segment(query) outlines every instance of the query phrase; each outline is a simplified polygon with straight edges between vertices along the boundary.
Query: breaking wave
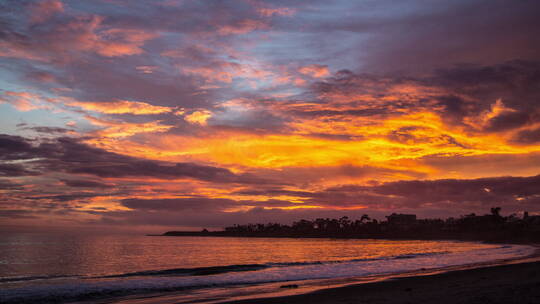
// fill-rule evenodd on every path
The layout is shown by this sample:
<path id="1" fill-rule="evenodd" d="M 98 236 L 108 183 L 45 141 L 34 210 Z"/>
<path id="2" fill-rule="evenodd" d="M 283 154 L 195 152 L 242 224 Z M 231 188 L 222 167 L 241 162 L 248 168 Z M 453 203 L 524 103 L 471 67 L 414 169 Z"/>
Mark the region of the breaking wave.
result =
<path id="1" fill-rule="evenodd" d="M 392 274 L 423 269 L 431 269 L 526 256 L 534 253 L 535 247 L 516 245 L 478 249 L 461 252 L 434 252 L 407 254 L 373 258 L 326 261 L 249 264 L 188 268 L 179 268 L 133 272 L 106 276 L 52 277 L 24 277 L 2 278 L 3 282 L 14 282 L 13 286 L 23 280 L 50 280 L 52 284 L 34 284 L 4 288 L 0 292 L 0 297 L 3 303 L 56 303 L 97 299 L 119 296 L 191 289 L 219 287 L 238 285 L 334 278 Z"/>

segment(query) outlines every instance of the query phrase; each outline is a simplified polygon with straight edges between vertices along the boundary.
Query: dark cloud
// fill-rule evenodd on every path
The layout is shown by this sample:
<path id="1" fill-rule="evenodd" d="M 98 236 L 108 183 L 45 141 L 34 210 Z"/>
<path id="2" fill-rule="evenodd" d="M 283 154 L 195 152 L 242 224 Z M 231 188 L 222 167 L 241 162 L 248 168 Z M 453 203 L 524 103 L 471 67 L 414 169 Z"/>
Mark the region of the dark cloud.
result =
<path id="1" fill-rule="evenodd" d="M 0 179 L 0 190 L 19 190 L 23 189 L 22 186 L 22 185 L 6 180 Z"/>
<path id="2" fill-rule="evenodd" d="M 66 128 L 56 127 L 38 126 L 36 127 L 31 127 L 23 128 L 27 130 L 31 130 L 39 133 L 50 134 L 59 134 L 66 133 L 74 131 Z"/>
<path id="3" fill-rule="evenodd" d="M 215 199 L 204 197 L 190 197 L 188 198 L 160 199 L 125 199 L 121 201 L 122 205 L 132 209 L 141 210 L 167 210 L 175 212 L 186 210 L 216 210 L 214 211 L 222 210 L 229 207 L 238 206 L 235 201 L 228 199 Z"/>
<path id="4" fill-rule="evenodd" d="M 467 97 L 467 102 L 459 101 L 459 111 L 455 111 L 446 104 L 446 113 L 455 116 L 459 121 L 465 117 L 477 115 L 489 110 L 498 100 L 509 110 L 491 118 L 484 130 L 490 132 L 504 131 L 539 121 L 538 109 L 540 97 L 540 61 L 510 61 L 489 66 L 475 65 L 463 65 L 437 71 L 433 78 L 426 80 L 433 85 L 439 86 L 456 95 Z"/>
<path id="5" fill-rule="evenodd" d="M 62 181 L 66 186 L 78 188 L 80 187 L 83 188 L 110 188 L 114 187 L 114 185 L 102 183 L 100 182 L 88 180 L 73 180 L 65 179 L 67 180 L 62 180 Z"/>
<path id="6" fill-rule="evenodd" d="M 343 211 L 326 209 L 318 210 L 309 209 L 299 210 L 265 209 L 261 207 L 257 207 L 247 211 L 229 212 L 223 212 L 211 209 L 202 211 L 184 210 L 177 212 L 169 210 L 150 211 L 144 210 L 110 212 L 103 214 L 103 218 L 95 223 L 100 224 L 113 224 L 118 226 L 125 225 L 154 225 L 161 226 L 221 228 L 237 224 L 280 222 L 289 224 L 302 218 L 308 219 L 323 218 L 329 217 L 334 218 L 338 218 L 346 215 L 355 218 L 360 218 L 362 211 Z"/>
<path id="7" fill-rule="evenodd" d="M 422 180 L 390 182 L 374 186 L 346 186 L 329 189 L 325 192 L 337 195 L 371 193 L 379 196 L 390 204 L 396 204 L 402 207 L 424 207 L 428 205 L 450 205 L 462 210 L 473 209 L 485 209 L 492 205 L 498 205 L 507 206 L 513 210 L 518 211 L 525 207 L 540 211 L 540 205 L 535 205 L 530 202 L 540 195 L 540 175 L 529 177 L 502 177 L 459 180 L 455 179 L 435 180 Z"/>
<path id="8" fill-rule="evenodd" d="M 415 213 L 422 217 L 440 217 L 457 216 L 474 212 L 480 214 L 487 213 L 491 207 L 501 206 L 506 214 L 527 210 L 533 212 L 540 211 L 539 199 L 540 193 L 540 175 L 528 177 L 499 177 L 493 178 L 402 181 L 360 186 L 356 185 L 345 185 L 312 192 L 302 191 L 291 191 L 275 188 L 264 190 L 248 189 L 236 192 L 235 195 L 260 195 L 269 196 L 290 195 L 304 198 L 304 203 L 300 204 L 280 200 L 258 201 L 223 199 L 203 197 L 193 197 L 158 199 L 128 198 L 119 202 L 131 211 L 92 210 L 92 214 L 101 215 L 102 219 L 96 223 L 121 225 L 125 224 L 196 227 L 222 227 L 235 224 L 275 222 L 289 223 L 302 218 L 311 219 L 319 217 L 338 217 L 346 215 L 352 218 L 357 218 L 366 213 L 375 218 L 382 218 L 392 212 L 402 212 Z M 303 204 L 319 206 L 319 209 L 301 209 L 289 210 L 271 209 L 275 207 L 303 206 Z M 242 206 L 252 207 L 247 211 L 224 212 L 224 210 Z M 362 209 L 335 210 L 337 208 L 358 208 Z"/>
<path id="9" fill-rule="evenodd" d="M 372 71 L 428 71 L 435 67 L 446 66 L 457 63 L 471 63 L 491 65 L 514 59 L 539 60 L 538 50 L 540 46 L 539 40 L 532 38 L 540 35 L 540 28 L 536 12 L 540 9 L 540 4 L 535 1 L 521 1 L 510 6 L 506 1 L 474 0 L 476 1 L 433 1 L 429 3 L 418 1 L 403 3 L 406 8 L 402 9 L 400 14 L 387 14 L 370 18 L 357 18 L 357 23 L 343 18 L 338 24 L 349 21 L 348 30 L 366 32 L 371 35 L 370 40 L 358 42 L 358 48 L 362 50 L 359 60 L 364 63 L 363 68 Z M 375 7 L 383 8 L 390 5 L 390 1 L 377 1 L 369 6 L 370 11 Z"/>
<path id="10" fill-rule="evenodd" d="M 240 195 L 256 195 L 273 196 L 286 195 L 304 198 L 304 204 L 319 206 L 325 208 L 362 207 L 368 210 L 391 210 L 408 209 L 451 208 L 456 212 L 466 213 L 471 211 L 480 212 L 496 205 L 502 206 L 509 212 L 514 212 L 526 210 L 539 211 L 540 207 L 536 202 L 540 196 L 540 175 L 528 177 L 503 177 L 472 179 L 461 179 L 421 180 L 390 182 L 370 186 L 348 185 L 333 187 L 320 191 L 291 191 L 274 188 L 263 190 L 246 190 L 235 192 Z"/>
<path id="11" fill-rule="evenodd" d="M 37 152 L 35 148 L 31 145 L 29 141 L 22 137 L 3 134 L 0 134 L 0 159 L 5 160 L 11 160 L 26 159 L 31 158 L 36 156 Z"/>
<path id="12" fill-rule="evenodd" d="M 187 210 L 196 211 L 207 211 L 218 212 L 230 208 L 245 206 L 259 207 L 263 206 L 268 207 L 286 207 L 293 206 L 296 204 L 287 201 L 279 200 L 255 201 L 247 200 L 236 200 L 216 198 L 200 197 L 189 197 L 185 198 L 155 199 L 143 199 L 133 198 L 121 200 L 122 205 L 129 208 L 139 210 L 147 210 L 151 211 L 168 210 L 172 212 L 179 212 Z"/>
<path id="13" fill-rule="evenodd" d="M 337 72 L 334 76 L 313 85 L 310 89 L 317 106 L 305 107 L 297 107 L 292 103 L 286 108 L 288 114 L 297 117 L 324 117 L 328 119 L 346 116 L 359 116 L 374 117 L 426 111 L 438 113 L 445 122 L 451 125 L 462 125 L 472 132 L 504 132 L 540 122 L 540 61 L 528 61 L 520 60 L 488 65 L 469 64 L 452 66 L 414 77 L 394 76 L 382 76 L 375 74 L 359 74 L 346 70 Z M 476 121 L 494 109 L 497 105 L 501 111 L 494 114 L 482 125 L 472 125 L 470 121 Z M 390 136 L 399 141 L 405 139 L 406 133 L 396 130 Z M 332 102 L 337 98 L 348 101 L 342 104 L 333 105 Z M 324 108 L 326 103 L 332 109 L 315 109 L 315 107 Z M 410 88 L 410 90 L 399 91 L 403 88 Z M 335 108 L 341 106 L 345 109 Z"/>
<path id="14" fill-rule="evenodd" d="M 532 118 L 530 113 L 522 112 L 509 112 L 511 113 L 502 114 L 495 117 L 489 120 L 486 129 L 488 131 L 495 132 L 518 128 L 526 125 L 530 123 Z"/>
<path id="15" fill-rule="evenodd" d="M 424 135 L 420 136 L 414 134 L 414 131 L 423 129 L 421 127 L 411 126 L 403 127 L 392 131 L 388 133 L 387 138 L 393 141 L 411 145 L 425 143 L 436 142 L 440 144 L 444 144 L 448 146 L 457 146 L 462 148 L 466 148 L 466 146 L 460 143 L 453 137 L 449 135 L 443 134 L 444 135 L 428 136 Z M 429 133 L 429 129 L 424 129 L 425 133 Z"/>
<path id="16" fill-rule="evenodd" d="M 289 190 L 277 189 L 273 188 L 275 189 L 257 190 L 255 189 L 245 190 L 234 192 L 234 194 L 243 195 L 253 195 L 255 196 L 260 195 L 272 197 L 273 196 L 284 196 L 305 197 L 309 197 L 313 196 L 313 192 L 303 191 L 293 191 Z"/>
<path id="17" fill-rule="evenodd" d="M 165 179 L 178 178 L 190 178 L 219 183 L 255 183 L 264 181 L 249 174 L 235 174 L 227 169 L 191 163 L 171 163 L 148 160 L 131 157 L 109 152 L 105 150 L 89 146 L 76 139 L 64 137 L 32 144 L 24 138 L 18 136 L 0 135 L 0 148 L 3 152 L 2 157 L 9 160 L 36 158 L 30 165 L 41 169 L 42 173 L 51 172 L 56 170 L 76 174 L 87 174 L 102 177 L 152 177 Z M 13 173 L 16 168 L 9 167 Z"/>
<path id="18" fill-rule="evenodd" d="M 28 210 L 18 209 L 0 209 L 0 218 L 17 219 L 29 219 L 36 218 L 32 211 Z"/>
<path id="19" fill-rule="evenodd" d="M 108 196 L 112 194 L 94 193 L 69 193 L 71 194 L 52 195 L 36 196 L 26 197 L 26 199 L 33 200 L 49 200 L 55 202 L 63 202 L 78 201 L 90 198 L 102 196 Z M 51 206 L 55 208 L 57 208 L 57 206 L 53 204 L 49 206 Z"/>
<path id="20" fill-rule="evenodd" d="M 0 177 L 13 177 L 22 176 L 37 175 L 40 173 L 29 170 L 26 169 L 23 165 L 19 164 L 4 164 L 0 163 Z"/>
<path id="21" fill-rule="evenodd" d="M 517 133 L 512 140 L 516 143 L 525 144 L 536 144 L 540 142 L 540 128 L 536 128 L 536 129 L 523 130 Z"/>

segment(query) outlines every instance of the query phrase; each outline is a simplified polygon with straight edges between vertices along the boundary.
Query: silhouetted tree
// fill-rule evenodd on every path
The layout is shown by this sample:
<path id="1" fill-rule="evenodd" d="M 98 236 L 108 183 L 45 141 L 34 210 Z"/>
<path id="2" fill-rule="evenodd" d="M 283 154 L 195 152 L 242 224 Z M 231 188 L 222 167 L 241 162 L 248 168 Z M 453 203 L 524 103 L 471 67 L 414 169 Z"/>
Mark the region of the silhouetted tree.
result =
<path id="1" fill-rule="evenodd" d="M 365 222 L 363 221 L 369 221 L 370 219 L 370 218 L 367 214 L 363 214 L 360 219 L 360 222 L 363 223 Z"/>
<path id="2" fill-rule="evenodd" d="M 346 215 L 338 219 L 318 218 L 312 221 L 303 219 L 295 222 L 290 226 L 277 223 L 236 225 L 226 227 L 224 231 L 218 231 L 210 232 L 205 229 L 200 232 L 169 231 L 164 235 L 175 235 L 184 236 L 191 235 L 216 236 L 252 236 L 275 237 L 332 237 L 355 238 L 393 238 L 448 239 L 503 241 L 523 240 L 536 242 L 540 241 L 540 216 L 529 216 L 527 212 L 521 219 L 514 214 L 506 217 L 501 216 L 501 207 L 494 207 L 490 209 L 490 214 L 478 215 L 473 213 L 456 218 L 449 218 L 445 220 L 437 219 L 423 219 L 411 221 L 405 225 L 392 225 L 386 221 L 371 220 L 367 214 L 362 215 L 359 220 L 351 221 Z"/>
<path id="3" fill-rule="evenodd" d="M 491 213 L 494 217 L 499 218 L 501 217 L 500 213 L 501 209 L 501 207 L 492 207 L 491 209 Z"/>

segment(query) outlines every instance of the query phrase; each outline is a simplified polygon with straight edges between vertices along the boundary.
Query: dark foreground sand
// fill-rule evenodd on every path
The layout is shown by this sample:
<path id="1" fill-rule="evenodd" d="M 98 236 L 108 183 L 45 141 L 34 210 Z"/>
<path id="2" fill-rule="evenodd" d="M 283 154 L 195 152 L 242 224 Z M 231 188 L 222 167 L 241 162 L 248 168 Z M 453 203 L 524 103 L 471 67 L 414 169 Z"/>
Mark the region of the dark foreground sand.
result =
<path id="1" fill-rule="evenodd" d="M 540 303 L 540 262 L 530 262 L 526 263 L 495 266 L 465 270 L 454 271 L 433 275 L 401 278 L 378 282 L 321 290 L 306 294 L 284 297 L 244 300 L 230 303 L 276 304 L 317 303 L 323 304 L 328 303 L 336 304 L 357 303 L 432 303 L 443 304 L 450 303 L 454 304 L 459 303 Z"/>

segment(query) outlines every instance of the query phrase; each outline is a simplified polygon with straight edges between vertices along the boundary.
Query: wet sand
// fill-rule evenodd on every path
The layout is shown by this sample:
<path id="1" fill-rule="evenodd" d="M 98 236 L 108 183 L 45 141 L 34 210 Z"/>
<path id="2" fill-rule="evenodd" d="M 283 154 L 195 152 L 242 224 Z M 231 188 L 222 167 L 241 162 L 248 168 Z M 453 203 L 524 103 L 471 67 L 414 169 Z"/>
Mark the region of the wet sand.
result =
<path id="1" fill-rule="evenodd" d="M 250 299 L 226 303 L 249 304 L 317 303 L 321 304 L 374 303 L 435 303 L 439 304 L 474 303 L 540 303 L 540 262 L 529 262 L 517 264 L 503 265 L 453 271 L 430 275 L 399 278 L 378 282 L 361 284 L 320 290 L 311 293 L 291 296 L 260 299 Z"/>
<path id="2" fill-rule="evenodd" d="M 230 304 L 302 304 L 306 303 L 335 304 L 360 303 L 374 304 L 385 303 L 434 303 L 438 304 L 475 303 L 531 303 L 540 304 L 540 248 L 538 244 L 528 244 L 538 249 L 529 256 L 433 269 L 426 269 L 398 274 L 316 280 L 280 282 L 249 286 L 225 287 L 218 290 L 198 290 L 193 294 L 186 291 L 129 296 L 91 303 L 116 304 L 183 304 L 187 303 Z M 297 285 L 297 288 L 279 288 L 284 285 Z"/>

